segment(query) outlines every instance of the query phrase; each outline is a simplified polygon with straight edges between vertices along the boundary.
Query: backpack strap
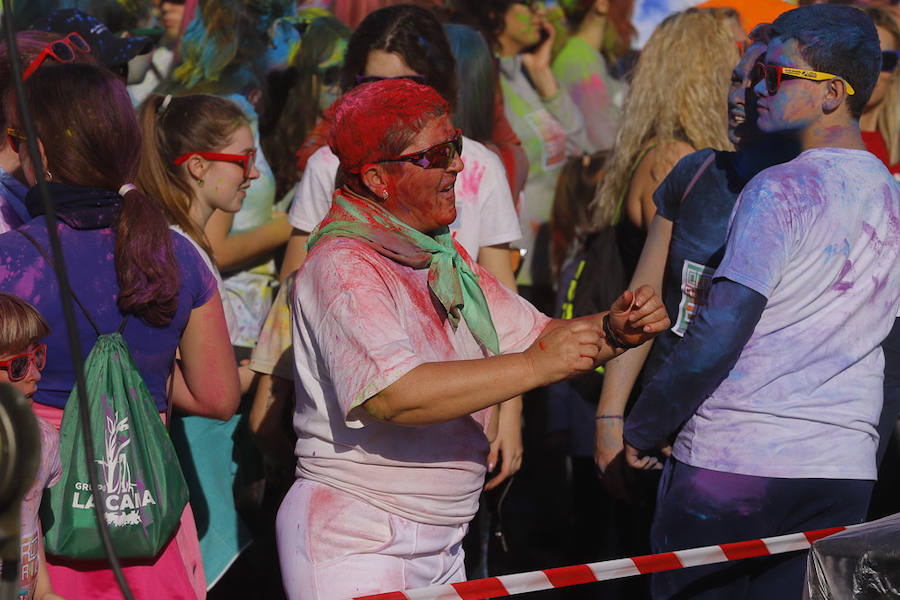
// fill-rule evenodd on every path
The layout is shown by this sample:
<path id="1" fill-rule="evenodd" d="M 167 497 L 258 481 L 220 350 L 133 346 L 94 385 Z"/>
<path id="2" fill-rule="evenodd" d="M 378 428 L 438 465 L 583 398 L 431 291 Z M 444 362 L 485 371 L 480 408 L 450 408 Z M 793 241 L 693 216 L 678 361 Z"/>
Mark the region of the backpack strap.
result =
<path id="1" fill-rule="evenodd" d="M 56 267 L 48 254 L 30 234 L 23 230 L 19 229 L 15 230 L 31 242 L 55 272 Z M 78 298 L 73 289 L 70 288 L 70 293 L 72 298 L 80 308 L 98 336 L 102 335 L 99 328 L 83 304 Z M 124 328 L 124 321 L 120 329 Z"/>
<path id="2" fill-rule="evenodd" d="M 702 164 L 698 169 L 688 184 L 681 198 L 680 203 L 682 204 L 701 176 L 713 161 L 715 158 L 715 151 L 713 151 L 707 159 Z"/>

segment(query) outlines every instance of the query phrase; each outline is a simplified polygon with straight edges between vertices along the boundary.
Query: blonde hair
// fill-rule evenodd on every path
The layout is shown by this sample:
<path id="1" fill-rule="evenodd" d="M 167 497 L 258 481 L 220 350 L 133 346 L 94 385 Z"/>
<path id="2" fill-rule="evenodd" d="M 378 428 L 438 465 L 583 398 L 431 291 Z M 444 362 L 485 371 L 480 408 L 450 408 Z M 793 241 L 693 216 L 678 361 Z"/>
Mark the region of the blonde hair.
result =
<path id="1" fill-rule="evenodd" d="M 900 66 L 896 66 L 891 76 L 887 90 L 877 110 L 876 129 L 881 134 L 888 151 L 888 164 L 894 164 L 900 161 Z M 860 7 L 873 21 L 876 26 L 884 29 L 890 33 L 894 44 L 894 50 L 900 50 L 900 28 L 892 16 L 886 9 L 874 6 Z"/>
<path id="2" fill-rule="evenodd" d="M 693 8 L 670 16 L 658 27 L 642 51 L 625 101 L 622 123 L 606 168 L 606 173 L 596 193 L 592 207 L 593 223 L 598 229 L 612 224 L 620 197 L 629 187 L 633 168 L 640 153 L 653 138 L 662 142 L 673 140 L 683 141 L 696 148 L 734 149 L 727 136 L 727 99 L 730 74 L 740 57 L 734 34 L 736 22 L 733 11 L 727 10 Z"/>
<path id="3" fill-rule="evenodd" d="M 0 354 L 12 354 L 24 351 L 32 343 L 49 335 L 50 329 L 46 321 L 36 309 L 28 302 L 10 294 L 0 292 Z"/>

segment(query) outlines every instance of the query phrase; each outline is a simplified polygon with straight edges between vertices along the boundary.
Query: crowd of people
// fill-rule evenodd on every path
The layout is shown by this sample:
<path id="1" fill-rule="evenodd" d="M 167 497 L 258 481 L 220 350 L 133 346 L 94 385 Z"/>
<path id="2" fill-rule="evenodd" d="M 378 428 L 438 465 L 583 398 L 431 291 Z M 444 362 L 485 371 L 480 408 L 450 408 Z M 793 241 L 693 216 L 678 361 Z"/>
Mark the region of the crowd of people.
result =
<path id="1" fill-rule="evenodd" d="M 22 599 L 122 598 L 121 581 L 139 598 L 349 598 L 490 576 L 848 525 L 897 512 L 900 375 L 900 29 L 896 2 L 710 2 L 666 15 L 642 48 L 635 48 L 634 0 L 460 0 L 296 2 L 292 0 L 44 0 L 11 3 L 16 36 L 0 45 L 0 294 L 0 378 L 26 397 L 37 420 L 42 452 L 35 478 L 21 504 L 20 561 L 1 564 L 4 582 L 15 566 Z M 805 552 L 544 592 L 544 598 L 801 598 L 804 592 Z M 102 558 L 99 544 L 57 542 L 93 506 L 93 492 L 122 564 Z M 133 374 L 121 392 L 169 431 L 157 456 L 135 458 L 151 427 L 108 398 L 120 371 Z M 80 481 L 81 442 L 80 405 L 107 421 L 92 424 L 100 485 Z M 151 551 L 126 551 L 116 530 L 165 527 L 143 508 L 154 503 L 170 524 Z M 104 369 L 86 369 L 113 338 L 124 344 Z"/>

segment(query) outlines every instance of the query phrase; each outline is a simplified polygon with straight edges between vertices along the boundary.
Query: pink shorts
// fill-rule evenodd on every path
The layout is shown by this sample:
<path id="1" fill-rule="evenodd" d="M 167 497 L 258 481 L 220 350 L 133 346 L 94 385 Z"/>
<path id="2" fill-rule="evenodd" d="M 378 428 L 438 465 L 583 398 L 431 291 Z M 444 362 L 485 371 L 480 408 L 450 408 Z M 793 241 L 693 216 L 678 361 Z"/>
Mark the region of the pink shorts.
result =
<path id="1" fill-rule="evenodd" d="M 206 585 L 196 526 L 191 508 L 189 503 L 183 512 L 180 524 L 175 536 L 157 557 L 150 559 L 122 561 L 123 573 L 136 600 L 187 600 L 202 599 L 206 597 Z M 48 556 L 47 564 L 53 592 L 65 598 L 74 599 L 84 598 L 117 600 L 123 598 L 113 573 L 104 561 L 80 561 Z M 46 420 L 59 429 L 63 409 L 33 403 L 33 412 Z M 165 413 L 160 416 L 165 422 Z"/>
<path id="2" fill-rule="evenodd" d="M 337 489 L 304 479 L 298 479 L 290 489 L 280 507 L 276 521 L 277 544 L 285 592 L 290 600 L 330 600 L 465 581 L 462 542 L 468 525 L 430 525 L 415 522 L 384 511 Z"/>

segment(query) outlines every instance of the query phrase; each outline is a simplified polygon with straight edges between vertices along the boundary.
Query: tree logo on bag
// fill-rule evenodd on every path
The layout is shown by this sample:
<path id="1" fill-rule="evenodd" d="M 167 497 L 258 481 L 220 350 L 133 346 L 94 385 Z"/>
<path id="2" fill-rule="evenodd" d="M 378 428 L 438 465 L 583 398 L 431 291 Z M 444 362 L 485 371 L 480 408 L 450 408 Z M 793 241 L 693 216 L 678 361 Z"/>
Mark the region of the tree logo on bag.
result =
<path id="1" fill-rule="evenodd" d="M 96 461 L 101 465 L 103 480 L 100 484 L 100 489 L 106 491 L 105 502 L 105 517 L 108 524 L 117 527 L 141 524 L 140 508 L 149 504 L 157 504 L 150 491 L 146 489 L 141 493 L 133 482 L 125 450 L 132 442 L 127 416 L 120 418 L 117 411 L 114 416 L 106 416 L 105 455 Z M 88 482 L 77 482 L 71 507 L 79 509 L 93 509 L 94 505 Z M 82 493 L 86 496 L 83 500 Z"/>

